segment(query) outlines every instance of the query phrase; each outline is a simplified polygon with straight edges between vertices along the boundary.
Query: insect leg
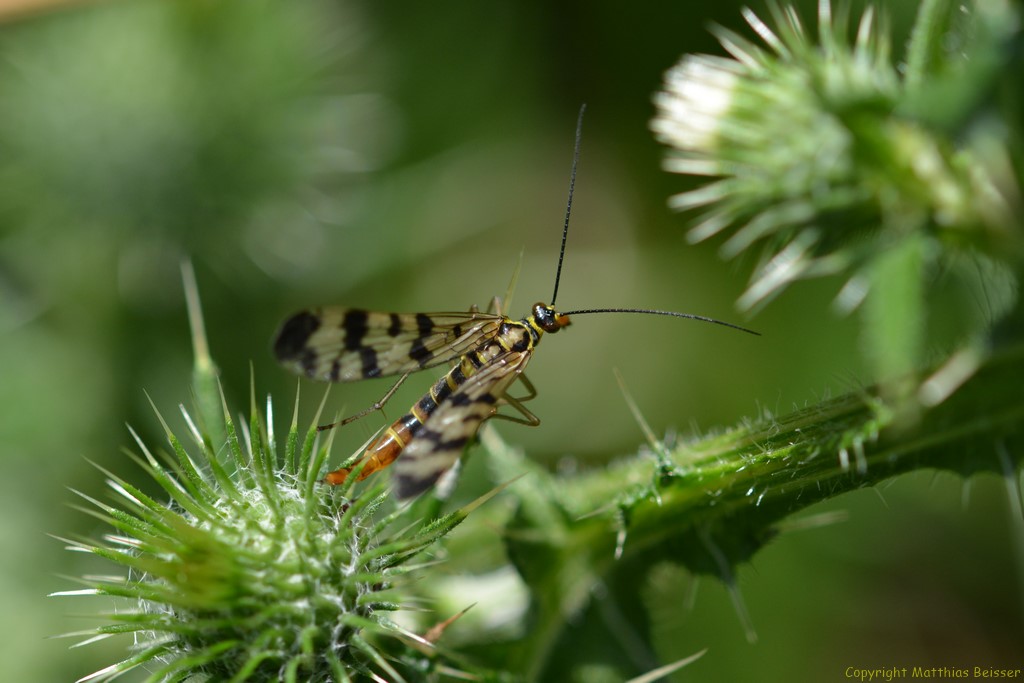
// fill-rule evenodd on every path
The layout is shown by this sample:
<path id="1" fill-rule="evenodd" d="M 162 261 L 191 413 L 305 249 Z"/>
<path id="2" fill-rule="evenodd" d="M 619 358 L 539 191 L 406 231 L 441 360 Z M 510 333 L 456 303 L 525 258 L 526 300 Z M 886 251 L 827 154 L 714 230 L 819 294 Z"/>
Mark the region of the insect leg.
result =
<path id="1" fill-rule="evenodd" d="M 526 379 L 524 375 L 520 375 L 519 379 L 523 381 L 530 393 L 526 397 L 520 398 L 516 398 L 508 395 L 504 395 L 501 400 L 508 405 L 519 412 L 520 416 L 501 414 L 503 413 L 496 413 L 491 417 L 507 420 L 516 423 L 531 426 L 537 426 L 541 423 L 540 419 L 523 405 L 523 402 L 536 397 L 537 393 L 532 384 Z"/>
<path id="2" fill-rule="evenodd" d="M 526 408 L 522 404 L 518 399 L 506 396 L 504 399 L 508 404 L 522 415 L 522 417 L 500 413 L 496 413 L 491 417 L 510 421 L 519 424 L 530 426 L 539 426 L 541 421 L 538 417 Z"/>
<path id="3" fill-rule="evenodd" d="M 532 383 L 525 374 L 520 374 L 518 378 L 523 384 L 528 393 L 522 397 L 517 397 L 514 399 L 520 403 L 524 403 L 533 399 L 539 394 Z M 502 404 L 510 403 L 508 402 L 509 397 L 506 395 L 501 397 Z"/>
<path id="4" fill-rule="evenodd" d="M 344 426 L 361 418 L 371 413 L 381 410 L 396 391 L 405 381 L 411 373 L 407 372 L 401 376 L 388 390 L 382 397 L 369 407 L 359 412 L 340 421 L 330 424 L 317 426 L 317 431 L 325 431 L 335 427 L 339 427 Z"/>
<path id="5" fill-rule="evenodd" d="M 495 295 L 491 300 L 488 306 L 487 311 L 488 314 L 503 315 L 502 310 L 502 299 Z M 472 304 L 469 310 L 470 313 L 479 313 L 480 310 L 478 305 Z"/>
<path id="6" fill-rule="evenodd" d="M 523 402 L 529 401 L 536 397 L 538 393 L 535 387 L 524 373 L 519 375 L 518 379 L 521 382 L 528 392 L 526 396 L 518 398 L 518 401 Z"/>

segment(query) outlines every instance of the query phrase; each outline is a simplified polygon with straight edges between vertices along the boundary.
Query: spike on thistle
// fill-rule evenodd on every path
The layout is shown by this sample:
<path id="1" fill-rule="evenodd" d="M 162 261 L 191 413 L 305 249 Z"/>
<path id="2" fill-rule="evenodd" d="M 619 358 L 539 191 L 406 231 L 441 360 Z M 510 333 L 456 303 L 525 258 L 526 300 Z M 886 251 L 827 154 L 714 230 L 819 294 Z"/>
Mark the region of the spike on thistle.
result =
<path id="1" fill-rule="evenodd" d="M 297 459 L 277 458 L 282 465 L 265 477 L 232 477 L 232 491 L 224 490 L 209 461 L 215 456 L 197 432 L 186 446 L 168 432 L 174 455 L 165 465 L 151 455 L 135 460 L 163 489 L 169 501 L 158 501 L 127 481 L 108 472 L 108 482 L 117 501 L 110 505 L 82 495 L 115 530 L 102 541 L 73 542 L 69 549 L 94 553 L 120 567 L 124 574 L 83 580 L 89 589 L 55 594 L 115 596 L 133 601 L 135 608 L 106 614 L 109 623 L 89 634 L 89 641 L 121 632 L 137 635 L 132 655 L 81 680 L 105 681 L 145 665 L 152 681 L 177 680 L 186 674 L 205 675 L 215 680 L 329 680 L 339 670 L 354 678 L 376 672 L 399 679 L 383 652 L 396 650 L 428 667 L 434 654 L 403 646 L 405 633 L 380 616 L 397 608 L 411 576 L 401 562 L 415 558 L 440 536 L 427 520 L 416 521 L 406 507 L 382 519 L 377 511 L 388 495 L 383 484 L 359 491 L 357 498 L 344 502 L 340 491 L 315 488 L 313 505 L 305 497 L 307 480 L 321 473 L 300 470 L 296 463 L 325 462 L 306 453 Z M 253 462 L 253 450 L 271 448 L 262 430 L 251 430 L 238 443 L 247 462 Z M 316 439 L 307 439 L 304 449 L 321 448 Z M 224 414 L 228 434 L 233 433 L 232 419 Z"/>

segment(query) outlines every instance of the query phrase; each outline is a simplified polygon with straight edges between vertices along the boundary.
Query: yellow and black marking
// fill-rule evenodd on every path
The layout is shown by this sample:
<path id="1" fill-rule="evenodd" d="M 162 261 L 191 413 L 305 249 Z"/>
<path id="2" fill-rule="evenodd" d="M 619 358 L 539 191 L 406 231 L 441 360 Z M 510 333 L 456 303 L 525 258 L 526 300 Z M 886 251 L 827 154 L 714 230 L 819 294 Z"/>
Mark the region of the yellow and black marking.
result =
<path id="1" fill-rule="evenodd" d="M 375 408 L 379 408 L 409 373 L 447 363 L 455 364 L 414 406 L 368 446 L 355 464 L 326 474 L 326 483 L 341 484 L 357 466 L 360 480 L 396 461 L 393 478 L 397 498 L 411 498 L 429 489 L 455 463 L 486 420 L 496 416 L 535 426 L 541 421 L 521 404 L 536 394 L 523 373 L 543 333 L 554 333 L 569 325 L 571 315 L 617 312 L 663 315 L 701 320 L 757 334 L 737 326 L 697 315 L 648 309 L 590 309 L 560 313 L 554 308 L 565 250 L 578 157 L 583 108 L 578 123 L 567 207 L 551 304 L 536 303 L 528 316 L 518 321 L 505 316 L 475 312 L 406 314 L 373 312 L 354 308 L 332 307 L 313 308 L 295 314 L 283 324 L 274 341 L 274 353 L 281 363 L 300 375 L 324 381 L 345 382 L 388 376 L 402 376 Z M 529 391 L 528 397 L 515 399 L 506 392 L 519 379 Z M 499 406 L 508 404 L 519 413 L 518 417 L 498 413 Z M 371 408 L 338 424 L 344 424 L 368 412 Z"/>

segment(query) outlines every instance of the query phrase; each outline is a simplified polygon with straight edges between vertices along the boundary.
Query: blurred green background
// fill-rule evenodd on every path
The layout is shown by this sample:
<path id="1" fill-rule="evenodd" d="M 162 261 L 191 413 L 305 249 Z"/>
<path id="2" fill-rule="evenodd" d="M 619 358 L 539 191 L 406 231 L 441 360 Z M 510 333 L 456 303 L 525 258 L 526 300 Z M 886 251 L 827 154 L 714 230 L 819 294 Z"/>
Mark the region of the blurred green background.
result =
<path id="1" fill-rule="evenodd" d="M 320 302 L 402 311 L 463 310 L 504 292 L 521 252 L 524 261 L 511 314 L 550 297 L 578 108 L 588 103 L 573 220 L 558 304 L 566 308 L 625 306 L 681 310 L 748 324 L 764 333 L 759 340 L 706 325 L 634 316 L 590 316 L 544 344 L 530 366 L 541 428 L 500 425 L 505 439 L 555 467 L 570 455 L 583 467 L 635 451 L 642 439 L 611 373 L 618 367 L 654 430 L 689 435 L 768 410 L 778 412 L 866 384 L 854 321 L 837 319 L 830 309 L 837 283 L 820 280 L 794 288 L 752 320 L 732 309 L 752 264 L 721 262 L 714 244 L 687 245 L 686 219 L 667 210 L 666 199 L 692 181 L 660 171 L 662 152 L 647 130 L 662 73 L 685 52 L 720 52 L 706 29 L 711 21 L 740 29 L 739 2 L 443 2 L 421 3 L 140 0 L 34 6 L 6 3 L 0 13 L 0 413 L 2 580 L 0 679 L 15 681 L 68 681 L 88 674 L 123 655 L 124 640 L 68 650 L 71 641 L 47 637 L 92 626 L 93 598 L 46 599 L 46 593 L 77 587 L 68 577 L 110 569 L 46 536 L 102 535 L 105 526 L 73 508 L 73 488 L 103 499 L 103 476 L 89 460 L 132 478 L 139 472 L 124 453 L 128 422 L 154 447 L 165 442 L 143 392 L 174 421 L 178 403 L 189 403 L 191 356 L 179 265 L 187 256 L 196 267 L 211 343 L 230 401 L 245 408 L 251 368 L 260 394 L 273 393 L 283 414 L 297 382 L 276 366 L 267 350 L 276 325 L 292 310 Z M 949 474 L 919 473 L 808 511 L 846 510 L 843 524 L 783 536 L 740 572 L 739 582 L 760 641 L 749 645 L 723 586 L 705 578 L 692 612 L 686 609 L 692 578 L 666 567 L 647 577 L 656 654 L 662 663 L 710 648 L 679 680 L 841 680 L 848 666 L 1021 666 L 1023 597 L 1004 482 L 990 475 L 965 482 Z M 332 390 L 332 409 L 364 407 L 385 391 L 385 381 Z M 358 444 L 380 421 L 373 417 L 339 435 L 342 453 Z M 901 45 L 916 3 L 895 3 L 889 9 Z M 415 400 L 432 379 L 422 376 L 402 387 L 391 414 Z M 310 414 L 322 388 L 303 384 Z"/>

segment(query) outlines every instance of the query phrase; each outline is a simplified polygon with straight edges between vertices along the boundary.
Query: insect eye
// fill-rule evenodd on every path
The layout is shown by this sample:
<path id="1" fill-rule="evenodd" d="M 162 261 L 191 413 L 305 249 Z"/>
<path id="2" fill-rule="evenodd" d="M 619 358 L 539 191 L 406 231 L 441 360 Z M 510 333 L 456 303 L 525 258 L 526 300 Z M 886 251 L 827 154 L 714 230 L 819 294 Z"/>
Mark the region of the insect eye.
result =
<path id="1" fill-rule="evenodd" d="M 570 323 L 567 315 L 558 314 L 553 307 L 542 303 L 538 303 L 533 306 L 533 316 L 535 321 L 540 328 L 546 332 L 551 333 L 556 332 Z"/>

